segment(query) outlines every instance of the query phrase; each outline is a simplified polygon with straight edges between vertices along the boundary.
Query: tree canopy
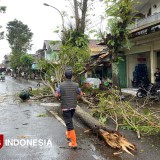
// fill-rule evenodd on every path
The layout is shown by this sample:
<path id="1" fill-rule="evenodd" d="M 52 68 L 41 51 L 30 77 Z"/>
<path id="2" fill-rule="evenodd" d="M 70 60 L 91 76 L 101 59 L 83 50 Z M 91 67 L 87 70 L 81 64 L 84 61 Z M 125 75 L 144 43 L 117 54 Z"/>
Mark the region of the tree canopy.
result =
<path id="1" fill-rule="evenodd" d="M 11 51 L 16 51 L 21 53 L 25 53 L 28 49 L 31 49 L 31 41 L 33 34 L 27 25 L 23 24 L 22 22 L 15 19 L 16 20 L 8 22 L 7 27 L 6 27 L 8 32 L 7 35 L 7 39 L 9 43 L 10 47 L 13 50 Z"/>
<path id="2" fill-rule="evenodd" d="M 32 56 L 28 54 L 23 54 L 20 58 L 21 65 L 25 68 L 30 69 L 33 62 L 34 61 Z"/>
<path id="3" fill-rule="evenodd" d="M 0 6 L 0 13 L 5 13 L 6 9 L 6 6 Z M 4 37 L 4 31 L 0 32 L 0 39 L 3 39 Z M 1 24 L 0 27 L 1 28 L 2 28 Z"/>
<path id="4" fill-rule="evenodd" d="M 6 6 L 0 6 L 0 13 L 5 13 L 6 9 Z"/>
<path id="5" fill-rule="evenodd" d="M 117 63 L 119 62 L 119 58 L 121 58 L 119 53 L 122 53 L 119 51 L 123 51 L 126 48 L 130 49 L 129 36 L 129 31 L 128 26 L 133 23 L 133 19 L 136 11 L 135 12 L 134 6 L 137 2 L 137 0 L 133 1 L 134 0 L 105 0 L 106 6 L 106 12 L 108 24 L 108 30 L 104 33 L 105 32 L 100 32 L 100 34 L 103 40 L 103 45 L 106 45 L 106 47 L 108 51 L 112 56 L 111 63 L 112 61 L 112 78 L 114 86 L 120 86 L 119 73 Z"/>
<path id="6" fill-rule="evenodd" d="M 112 57 L 113 61 L 117 61 L 118 56 L 118 52 L 123 48 L 129 48 L 129 41 L 128 39 L 129 35 L 129 31 L 128 26 L 133 23 L 133 19 L 135 11 L 134 6 L 137 2 L 137 0 L 133 1 L 134 0 L 106 0 L 106 13 L 108 17 L 108 28 L 109 30 L 107 34 L 108 35 L 101 33 L 102 39 L 103 39 L 105 44 L 109 50 L 112 55 Z"/>

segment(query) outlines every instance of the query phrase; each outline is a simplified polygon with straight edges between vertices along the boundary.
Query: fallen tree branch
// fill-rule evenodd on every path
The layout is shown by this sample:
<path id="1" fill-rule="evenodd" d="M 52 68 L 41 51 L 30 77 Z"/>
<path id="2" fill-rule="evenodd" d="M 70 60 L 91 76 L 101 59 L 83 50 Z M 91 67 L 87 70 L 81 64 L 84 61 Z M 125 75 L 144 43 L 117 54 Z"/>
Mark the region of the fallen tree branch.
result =
<path id="1" fill-rule="evenodd" d="M 78 106 L 77 105 L 76 111 L 76 115 L 88 126 L 92 129 L 92 131 L 102 137 L 109 146 L 116 149 L 119 149 L 128 153 L 132 155 L 131 151 L 135 151 L 136 150 L 136 146 L 128 141 L 123 135 L 118 132 L 108 128 L 108 127 L 101 123 L 90 115 L 89 113 L 84 111 Z"/>
<path id="2" fill-rule="evenodd" d="M 86 99 L 86 98 L 82 96 L 81 99 L 82 101 L 88 105 L 90 106 L 88 107 L 93 106 L 93 103 L 92 103 Z"/>
<path id="3" fill-rule="evenodd" d="M 32 97 L 31 100 L 40 100 L 44 98 L 53 97 L 54 99 L 53 93 L 52 95 L 48 95 L 36 96 Z"/>
<path id="4" fill-rule="evenodd" d="M 117 148 L 127 152 L 128 153 L 132 155 L 134 155 L 130 152 L 132 151 L 135 151 L 136 149 L 135 145 L 131 143 L 119 133 L 115 131 L 116 132 L 110 132 L 110 133 L 102 129 L 99 129 L 99 132 L 107 143 L 107 144 L 113 148 Z"/>

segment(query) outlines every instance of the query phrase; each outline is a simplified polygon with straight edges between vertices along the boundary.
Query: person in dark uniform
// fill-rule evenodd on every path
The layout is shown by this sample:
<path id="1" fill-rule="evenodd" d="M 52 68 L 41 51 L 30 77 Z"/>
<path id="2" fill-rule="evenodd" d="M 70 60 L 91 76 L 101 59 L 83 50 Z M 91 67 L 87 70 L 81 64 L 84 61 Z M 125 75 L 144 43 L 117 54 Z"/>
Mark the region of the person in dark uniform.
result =
<path id="1" fill-rule="evenodd" d="M 66 80 L 59 85 L 58 88 L 58 89 L 55 94 L 56 97 L 60 97 L 61 103 L 62 115 L 66 125 L 67 130 L 66 133 L 67 140 L 71 141 L 68 143 L 69 147 L 76 149 L 77 147 L 76 134 L 74 128 L 72 119 L 74 115 L 77 104 L 77 97 L 78 95 L 82 96 L 83 94 L 80 88 L 79 89 L 79 84 L 74 82 L 71 80 L 72 76 L 72 72 L 71 70 L 67 70 L 65 73 L 65 76 Z"/>
<path id="2" fill-rule="evenodd" d="M 28 90 L 25 90 L 25 89 L 21 91 L 21 94 L 20 92 L 19 96 L 21 99 L 21 100 L 25 101 L 30 99 L 30 96 L 34 96 L 33 95 L 32 93 L 31 95 L 32 87 L 29 87 Z"/>
<path id="3" fill-rule="evenodd" d="M 160 82 L 160 69 L 159 68 L 155 68 L 158 70 L 154 73 L 156 85 L 157 83 L 159 86 Z"/>

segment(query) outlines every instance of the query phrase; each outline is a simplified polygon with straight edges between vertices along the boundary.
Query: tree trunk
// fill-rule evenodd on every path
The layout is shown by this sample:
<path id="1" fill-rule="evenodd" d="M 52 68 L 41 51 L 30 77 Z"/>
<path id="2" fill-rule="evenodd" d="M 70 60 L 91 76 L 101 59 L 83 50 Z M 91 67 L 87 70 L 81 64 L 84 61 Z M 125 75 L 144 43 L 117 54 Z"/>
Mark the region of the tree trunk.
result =
<path id="1" fill-rule="evenodd" d="M 81 32 L 84 33 L 85 31 L 86 25 L 85 21 L 86 23 L 86 16 L 87 8 L 88 0 L 83 0 L 82 12 L 81 25 Z"/>
<path id="2" fill-rule="evenodd" d="M 118 66 L 117 62 L 113 62 L 112 65 L 112 83 L 114 88 L 119 90 L 121 96 L 122 93 L 121 91 L 120 80 Z"/>
<path id="3" fill-rule="evenodd" d="M 81 107 L 77 106 L 75 114 L 90 128 L 94 131 L 93 132 L 97 134 L 102 137 L 109 146 L 116 149 L 127 152 L 129 154 L 134 155 L 130 152 L 136 150 L 136 146 L 128 141 L 127 139 L 118 132 L 110 129 L 103 124 L 101 123 L 90 115 L 89 113 L 84 111 Z M 117 152 L 113 154 L 119 154 L 123 152 L 121 152 Z"/>
<path id="4" fill-rule="evenodd" d="M 79 30 L 79 26 L 80 22 L 79 19 L 80 21 L 78 9 L 78 4 L 77 0 L 74 0 L 74 7 L 75 19 L 76 25 L 76 29 Z"/>
<path id="5" fill-rule="evenodd" d="M 119 87 L 120 86 L 119 82 L 118 71 L 118 67 L 116 62 L 113 62 L 112 65 L 112 79 L 113 85 Z"/>
<path id="6" fill-rule="evenodd" d="M 75 113 L 88 127 L 94 130 L 98 127 L 105 127 L 106 129 L 106 126 L 105 125 L 101 123 L 90 115 L 87 111 L 86 113 L 83 109 L 80 108 L 82 107 L 77 106 L 76 108 L 76 112 Z"/>

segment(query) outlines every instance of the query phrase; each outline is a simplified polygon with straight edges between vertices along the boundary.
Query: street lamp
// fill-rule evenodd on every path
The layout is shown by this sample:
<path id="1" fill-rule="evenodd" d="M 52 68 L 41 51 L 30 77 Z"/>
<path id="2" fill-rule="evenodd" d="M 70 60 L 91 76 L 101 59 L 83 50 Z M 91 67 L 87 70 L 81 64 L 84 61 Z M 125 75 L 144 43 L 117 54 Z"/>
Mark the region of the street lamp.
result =
<path id="1" fill-rule="evenodd" d="M 61 16 L 62 20 L 62 25 L 64 31 L 64 19 L 62 14 L 59 10 L 58 8 L 57 10 L 57 8 L 46 3 L 43 4 L 43 5 L 54 8 L 54 9 L 58 11 Z"/>

